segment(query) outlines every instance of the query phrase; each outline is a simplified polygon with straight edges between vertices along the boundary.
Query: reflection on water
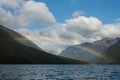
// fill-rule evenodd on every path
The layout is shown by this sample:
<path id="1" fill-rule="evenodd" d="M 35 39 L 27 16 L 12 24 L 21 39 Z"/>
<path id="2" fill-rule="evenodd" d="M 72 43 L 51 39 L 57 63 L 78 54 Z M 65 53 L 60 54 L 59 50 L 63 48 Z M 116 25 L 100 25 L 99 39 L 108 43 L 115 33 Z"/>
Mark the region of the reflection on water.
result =
<path id="1" fill-rule="evenodd" d="M 0 80 L 120 80 L 120 65 L 0 65 Z"/>

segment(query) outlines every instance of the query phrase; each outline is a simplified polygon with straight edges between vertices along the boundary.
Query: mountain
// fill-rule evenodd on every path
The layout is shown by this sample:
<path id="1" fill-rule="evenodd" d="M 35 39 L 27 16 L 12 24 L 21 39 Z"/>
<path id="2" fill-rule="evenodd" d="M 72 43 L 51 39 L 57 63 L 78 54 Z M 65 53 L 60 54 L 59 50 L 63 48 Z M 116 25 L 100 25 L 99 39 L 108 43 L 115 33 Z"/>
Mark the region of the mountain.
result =
<path id="1" fill-rule="evenodd" d="M 88 42 L 76 45 L 73 45 L 68 47 L 64 50 L 61 52 L 60 56 L 62 56 L 74 59 L 85 61 L 91 63 L 111 63 L 113 62 L 109 61 L 103 57 L 99 55 L 105 55 L 106 58 L 107 52 L 106 54 L 106 50 L 116 43 L 120 40 L 119 38 L 104 38 L 104 39 L 96 41 L 92 43 L 90 43 Z"/>
<path id="2" fill-rule="evenodd" d="M 0 63 L 3 64 L 33 64 L 31 63 L 36 64 L 77 64 L 86 63 L 86 62 L 78 60 L 71 59 L 55 55 L 50 54 L 44 51 L 40 48 L 38 47 L 33 43 L 25 37 L 14 31 L 4 27 L 0 25 Z"/>
<path id="3" fill-rule="evenodd" d="M 106 50 L 106 52 L 111 58 L 112 59 L 114 60 L 114 63 L 120 63 L 120 39 L 119 41 Z"/>
<path id="4" fill-rule="evenodd" d="M 104 38 L 101 40 L 99 40 L 92 43 L 87 43 L 89 42 L 81 44 L 81 46 L 93 49 L 99 52 L 103 53 L 111 46 L 116 43 L 119 39 L 120 38 Z"/>

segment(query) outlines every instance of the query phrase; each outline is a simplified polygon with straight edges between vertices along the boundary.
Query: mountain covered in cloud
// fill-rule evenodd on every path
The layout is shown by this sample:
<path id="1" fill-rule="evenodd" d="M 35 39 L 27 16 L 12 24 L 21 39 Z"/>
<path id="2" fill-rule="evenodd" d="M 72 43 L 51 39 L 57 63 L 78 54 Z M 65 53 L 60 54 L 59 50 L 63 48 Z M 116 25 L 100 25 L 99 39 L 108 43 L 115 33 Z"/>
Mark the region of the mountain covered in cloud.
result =
<path id="1" fill-rule="evenodd" d="M 119 46 L 120 44 L 117 43 L 120 41 L 120 38 L 104 38 L 104 39 L 96 41 L 92 43 L 90 43 L 88 42 L 77 45 L 73 45 L 68 47 L 64 50 L 62 51 L 60 55 L 66 57 L 74 59 L 86 61 L 90 63 L 115 63 L 117 62 L 113 60 L 109 60 L 114 58 L 111 56 L 115 55 L 113 56 L 118 56 L 119 58 L 116 59 L 119 59 L 120 57 L 119 55 L 119 51 L 120 52 L 118 48 L 118 44 Z"/>
<path id="2" fill-rule="evenodd" d="M 2 26 L 0 26 L 0 63 L 5 64 L 26 64 L 30 63 L 39 64 L 76 64 L 74 63 L 78 64 L 77 63 L 81 64 L 82 63 L 87 63 L 79 60 L 77 60 L 67 58 L 54 55 L 48 53 L 44 51 L 40 48 L 36 46 L 33 42 L 29 41 L 28 39 L 16 32 Z"/>

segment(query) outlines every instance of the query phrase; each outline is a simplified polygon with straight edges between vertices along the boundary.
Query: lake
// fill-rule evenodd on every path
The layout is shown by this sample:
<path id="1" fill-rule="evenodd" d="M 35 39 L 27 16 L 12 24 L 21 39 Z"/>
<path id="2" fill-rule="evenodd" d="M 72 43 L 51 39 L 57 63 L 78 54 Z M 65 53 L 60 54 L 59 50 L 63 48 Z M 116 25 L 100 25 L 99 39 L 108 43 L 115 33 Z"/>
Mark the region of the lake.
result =
<path id="1" fill-rule="evenodd" d="M 120 65 L 59 65 L 55 64 L 57 65 L 0 65 L 0 80 L 120 80 Z"/>

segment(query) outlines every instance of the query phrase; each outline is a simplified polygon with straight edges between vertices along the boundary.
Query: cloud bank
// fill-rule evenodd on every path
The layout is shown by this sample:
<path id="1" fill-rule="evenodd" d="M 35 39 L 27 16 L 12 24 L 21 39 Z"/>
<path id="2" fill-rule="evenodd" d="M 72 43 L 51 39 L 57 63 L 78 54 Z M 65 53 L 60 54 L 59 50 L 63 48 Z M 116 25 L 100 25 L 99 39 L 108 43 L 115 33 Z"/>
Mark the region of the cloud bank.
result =
<path id="1" fill-rule="evenodd" d="M 50 23 L 54 23 L 56 22 L 54 17 L 52 13 L 49 10 L 45 3 L 41 2 L 36 2 L 32 0 L 28 1 L 20 0 L 1 0 L 0 3 L 1 4 L 0 9 L 0 18 L 1 16 L 0 23 L 2 25 L 4 25 L 10 28 L 13 27 L 19 26 L 24 27 L 30 24 L 30 23 L 34 23 L 35 21 L 39 21 L 38 22 L 47 24 Z"/>
<path id="2" fill-rule="evenodd" d="M 57 23 L 54 16 L 50 11 L 48 7 L 47 7 L 45 3 L 41 2 L 36 2 L 32 0 L 28 1 L 20 0 L 11 0 L 14 2 L 10 2 L 10 0 L 1 0 L 0 3 L 0 24 L 17 31 L 18 32 L 24 35 L 37 44 L 38 46 L 51 53 L 58 54 L 65 48 L 70 45 L 79 44 L 85 42 L 91 42 L 107 37 L 120 37 L 120 22 L 117 22 L 113 24 L 103 24 L 102 21 L 95 17 L 90 16 L 90 17 L 83 16 L 81 15 L 85 13 L 84 12 L 78 11 L 73 12 L 73 14 L 71 14 L 72 19 L 66 19 L 65 22 L 60 24 L 58 21 Z M 48 27 L 40 28 L 36 27 L 36 25 L 32 26 L 34 27 L 34 29 L 30 29 L 29 27 L 31 23 L 36 23 L 34 22 L 38 22 L 41 24 L 51 24 L 49 25 L 45 25 Z M 9 8 L 11 9 L 8 9 Z"/>

